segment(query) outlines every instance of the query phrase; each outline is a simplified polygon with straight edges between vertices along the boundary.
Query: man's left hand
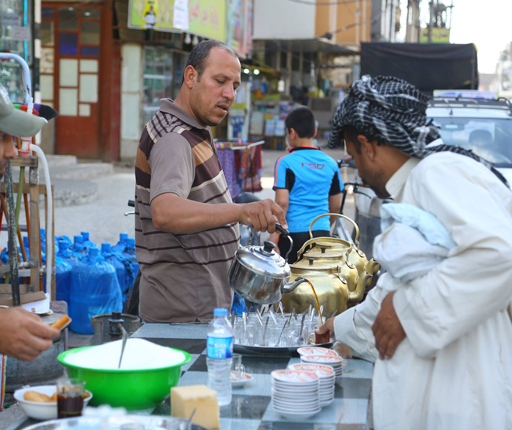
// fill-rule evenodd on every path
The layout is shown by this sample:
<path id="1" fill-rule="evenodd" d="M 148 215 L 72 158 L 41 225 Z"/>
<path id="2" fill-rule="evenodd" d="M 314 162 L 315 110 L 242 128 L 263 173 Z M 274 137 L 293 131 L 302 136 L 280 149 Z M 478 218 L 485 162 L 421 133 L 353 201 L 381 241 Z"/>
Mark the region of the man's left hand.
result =
<path id="1" fill-rule="evenodd" d="M 396 292 L 391 292 L 386 296 L 382 302 L 381 307 L 374 324 L 372 328 L 375 338 L 377 351 L 379 351 L 380 359 L 390 359 L 394 354 L 398 346 L 406 336 L 406 334 L 394 309 L 393 302 L 393 297 Z"/>

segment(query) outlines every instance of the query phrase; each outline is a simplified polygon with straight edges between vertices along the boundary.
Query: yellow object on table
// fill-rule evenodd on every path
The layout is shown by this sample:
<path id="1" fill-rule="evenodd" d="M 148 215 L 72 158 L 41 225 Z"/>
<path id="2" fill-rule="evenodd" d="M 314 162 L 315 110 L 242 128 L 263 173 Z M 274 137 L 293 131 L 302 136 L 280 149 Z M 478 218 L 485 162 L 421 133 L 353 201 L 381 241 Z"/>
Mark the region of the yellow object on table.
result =
<path id="1" fill-rule="evenodd" d="M 220 429 L 220 421 L 219 408 L 217 398 L 217 392 L 209 388 L 205 385 L 196 385 L 194 386 L 183 386 L 171 388 L 171 416 L 189 419 L 195 408 L 196 410 L 192 422 L 199 425 L 213 430 Z"/>

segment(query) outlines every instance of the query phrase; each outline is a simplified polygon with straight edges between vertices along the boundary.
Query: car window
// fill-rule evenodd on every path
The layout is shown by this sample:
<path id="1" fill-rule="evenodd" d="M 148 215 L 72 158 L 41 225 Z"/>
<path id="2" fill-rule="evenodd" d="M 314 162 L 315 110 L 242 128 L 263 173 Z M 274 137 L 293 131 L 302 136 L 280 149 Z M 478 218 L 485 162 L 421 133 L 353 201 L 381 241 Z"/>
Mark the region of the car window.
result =
<path id="1" fill-rule="evenodd" d="M 512 167 L 512 119 L 466 118 L 456 118 L 434 117 L 433 121 L 440 129 L 442 139 L 445 144 L 459 146 L 465 149 L 470 149 L 478 155 L 493 163 L 498 167 Z"/>

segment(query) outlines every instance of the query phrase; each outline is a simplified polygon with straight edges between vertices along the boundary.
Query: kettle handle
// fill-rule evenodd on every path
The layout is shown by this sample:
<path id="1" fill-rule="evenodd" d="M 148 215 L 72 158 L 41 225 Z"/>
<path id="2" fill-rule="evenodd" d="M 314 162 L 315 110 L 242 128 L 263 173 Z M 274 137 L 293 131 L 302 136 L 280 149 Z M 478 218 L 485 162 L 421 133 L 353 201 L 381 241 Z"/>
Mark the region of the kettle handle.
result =
<path id="1" fill-rule="evenodd" d="M 275 226 L 277 231 L 278 230 L 281 234 L 282 236 L 287 238 L 289 240 L 290 244 L 289 250 L 288 251 L 285 257 L 286 262 L 288 262 L 288 258 L 292 249 L 294 244 L 293 240 L 290 235 L 289 231 L 285 229 L 279 224 L 276 223 Z"/>
<path id="2" fill-rule="evenodd" d="M 323 217 L 330 216 L 336 216 L 347 220 L 351 222 L 353 225 L 355 229 L 356 233 L 355 237 L 354 242 L 357 248 L 359 249 L 359 228 L 357 224 L 355 221 L 348 217 L 344 215 L 337 213 L 327 213 L 319 216 L 314 219 L 311 223 L 309 229 L 310 238 L 313 239 L 312 227 L 317 220 Z"/>

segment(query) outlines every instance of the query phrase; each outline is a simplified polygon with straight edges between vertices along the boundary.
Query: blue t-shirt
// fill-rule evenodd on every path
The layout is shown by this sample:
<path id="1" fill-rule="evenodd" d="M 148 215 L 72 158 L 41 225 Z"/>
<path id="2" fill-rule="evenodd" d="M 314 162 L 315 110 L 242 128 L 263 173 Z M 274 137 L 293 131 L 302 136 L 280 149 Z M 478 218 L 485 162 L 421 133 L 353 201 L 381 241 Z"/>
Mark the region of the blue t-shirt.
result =
<path id="1" fill-rule="evenodd" d="M 289 153 L 279 158 L 276 163 L 274 174 L 274 189 L 289 189 L 289 205 L 286 218 L 290 233 L 308 232 L 312 220 L 318 216 L 329 212 L 328 196 L 341 193 L 343 186 L 337 163 L 329 156 L 323 153 L 319 148 L 312 146 L 290 148 Z M 324 217 L 313 224 L 313 230 L 330 230 L 330 224 L 329 217 Z"/>

